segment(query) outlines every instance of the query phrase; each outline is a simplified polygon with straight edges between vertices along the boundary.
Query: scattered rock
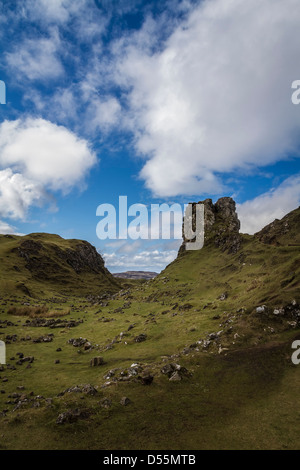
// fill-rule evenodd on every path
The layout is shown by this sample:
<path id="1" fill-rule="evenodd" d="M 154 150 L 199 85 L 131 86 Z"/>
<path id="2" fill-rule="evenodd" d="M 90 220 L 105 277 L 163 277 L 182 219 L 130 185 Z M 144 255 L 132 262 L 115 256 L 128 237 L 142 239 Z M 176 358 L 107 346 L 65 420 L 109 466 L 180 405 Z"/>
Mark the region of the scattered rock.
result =
<path id="1" fill-rule="evenodd" d="M 76 339 L 72 338 L 68 340 L 68 344 L 70 344 L 74 346 L 75 347 L 84 347 L 85 351 L 86 350 L 92 349 L 92 344 L 85 338 L 80 337 Z"/>
<path id="2" fill-rule="evenodd" d="M 131 400 L 127 397 L 122 397 L 120 401 L 120 403 L 122 406 L 126 406 L 130 404 L 131 402 Z"/>
<path id="3" fill-rule="evenodd" d="M 91 396 L 95 396 L 98 392 L 96 388 L 90 384 L 87 384 L 82 386 L 82 392 L 86 394 Z"/>
<path id="4" fill-rule="evenodd" d="M 103 357 L 99 356 L 97 357 L 93 357 L 95 358 L 91 359 L 90 364 L 91 367 L 100 366 L 105 364 Z"/>
<path id="5" fill-rule="evenodd" d="M 258 306 L 256 309 L 256 313 L 265 313 L 267 308 L 264 304 L 263 306 Z"/>
<path id="6" fill-rule="evenodd" d="M 169 379 L 169 381 L 180 381 L 182 380 L 181 376 L 178 371 L 175 371 L 171 376 Z"/>
<path id="7" fill-rule="evenodd" d="M 79 420 L 80 419 L 86 419 L 90 416 L 91 412 L 89 410 L 81 409 L 73 409 L 75 410 L 70 410 L 60 414 L 57 419 L 56 422 L 58 424 L 73 423 Z"/>
<path id="8" fill-rule="evenodd" d="M 101 407 L 108 409 L 109 408 L 112 406 L 112 402 L 111 400 L 107 398 L 103 398 L 99 403 Z"/>
<path id="9" fill-rule="evenodd" d="M 140 377 L 139 378 L 142 384 L 145 385 L 151 385 L 153 381 L 154 377 L 150 374 Z"/>
<path id="10" fill-rule="evenodd" d="M 34 361 L 34 357 L 32 356 L 28 356 L 26 357 L 21 357 L 16 363 L 17 365 L 21 365 L 26 362 L 30 363 L 28 365 L 33 363 Z"/>
<path id="11" fill-rule="evenodd" d="M 32 340 L 34 342 L 32 343 L 52 342 L 53 340 L 53 334 L 48 334 L 50 335 L 42 336 Z"/>
<path id="12" fill-rule="evenodd" d="M 273 314 L 276 315 L 284 315 L 285 313 L 285 309 L 283 308 L 277 308 L 276 310 L 276 307 L 273 311 Z"/>
<path id="13" fill-rule="evenodd" d="M 161 370 L 161 372 L 169 377 L 169 380 L 176 381 L 182 380 L 183 375 L 184 376 L 189 376 L 191 375 L 185 367 L 180 366 L 180 364 L 174 363 L 169 363 L 164 366 Z"/>
<path id="14" fill-rule="evenodd" d="M 85 384 L 78 386 L 78 385 L 68 388 L 62 392 L 58 394 L 58 397 L 62 396 L 66 394 L 75 393 L 85 393 L 85 394 L 93 396 L 97 394 L 98 392 L 96 388 L 93 385 L 89 384 Z"/>
<path id="15" fill-rule="evenodd" d="M 219 300 L 222 301 L 226 300 L 228 298 L 228 294 L 229 293 L 225 292 L 223 293 L 219 296 Z"/>
<path id="16" fill-rule="evenodd" d="M 145 334 L 141 334 L 136 337 L 135 338 L 135 342 L 139 343 L 145 341 L 147 339 L 147 335 Z"/>

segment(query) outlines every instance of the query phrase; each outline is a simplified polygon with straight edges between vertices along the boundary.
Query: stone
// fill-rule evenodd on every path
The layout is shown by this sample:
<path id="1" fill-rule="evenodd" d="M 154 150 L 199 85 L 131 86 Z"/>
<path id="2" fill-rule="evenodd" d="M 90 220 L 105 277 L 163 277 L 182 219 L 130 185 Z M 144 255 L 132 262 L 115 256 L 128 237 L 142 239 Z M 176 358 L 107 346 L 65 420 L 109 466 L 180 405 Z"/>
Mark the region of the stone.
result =
<path id="1" fill-rule="evenodd" d="M 284 315 L 285 313 L 285 312 L 284 308 L 277 308 L 279 309 L 274 309 L 273 314 L 276 315 Z"/>
<path id="2" fill-rule="evenodd" d="M 118 369 L 111 369 L 113 370 L 109 370 L 108 373 L 107 372 L 104 376 L 104 380 L 105 378 L 106 380 L 111 378 L 111 377 L 115 376 L 115 374 Z"/>
<path id="3" fill-rule="evenodd" d="M 95 396 L 97 393 L 98 395 L 98 392 L 96 388 L 90 384 L 85 384 L 87 385 L 83 385 L 82 390 L 82 392 L 88 394 L 86 395 Z"/>
<path id="4" fill-rule="evenodd" d="M 70 410 L 60 414 L 57 419 L 56 422 L 58 424 L 73 423 L 80 419 L 86 419 L 90 416 L 90 412 L 87 410 L 74 409 L 76 410 Z"/>
<path id="5" fill-rule="evenodd" d="M 135 338 L 135 342 L 139 343 L 145 341 L 147 339 L 147 335 L 145 334 L 141 334 L 136 337 Z"/>
<path id="6" fill-rule="evenodd" d="M 178 371 L 175 371 L 171 376 L 169 379 L 169 381 L 180 381 L 182 380 L 181 376 Z"/>
<path id="7" fill-rule="evenodd" d="M 112 402 L 111 400 L 107 398 L 103 398 L 99 403 L 101 407 L 108 409 L 109 408 L 112 406 Z"/>
<path id="8" fill-rule="evenodd" d="M 140 377 L 140 380 L 143 385 L 151 385 L 153 381 L 154 377 L 150 374 Z"/>
<path id="9" fill-rule="evenodd" d="M 256 308 L 256 313 L 265 313 L 266 311 L 266 306 L 264 305 L 262 306 L 260 306 Z"/>
<path id="10" fill-rule="evenodd" d="M 161 372 L 161 373 L 169 376 L 170 377 L 173 373 L 175 371 L 175 367 L 174 364 L 170 363 L 162 367 Z"/>
<path id="11" fill-rule="evenodd" d="M 120 403 L 122 406 L 126 406 L 130 404 L 131 402 L 131 400 L 127 397 L 122 397 L 120 401 Z"/>
<path id="12" fill-rule="evenodd" d="M 90 364 L 91 367 L 100 366 L 105 364 L 103 357 L 99 356 L 97 357 L 93 357 L 95 358 L 91 359 Z"/>
<path id="13" fill-rule="evenodd" d="M 219 300 L 223 301 L 227 299 L 228 297 L 228 296 L 227 292 L 225 292 L 221 294 L 219 298 Z"/>
<path id="14" fill-rule="evenodd" d="M 90 344 L 88 345 L 92 344 L 85 338 L 84 338 L 81 337 L 76 339 L 72 338 L 68 340 L 68 343 L 73 345 L 75 347 L 81 347 L 87 345 L 85 344 Z"/>

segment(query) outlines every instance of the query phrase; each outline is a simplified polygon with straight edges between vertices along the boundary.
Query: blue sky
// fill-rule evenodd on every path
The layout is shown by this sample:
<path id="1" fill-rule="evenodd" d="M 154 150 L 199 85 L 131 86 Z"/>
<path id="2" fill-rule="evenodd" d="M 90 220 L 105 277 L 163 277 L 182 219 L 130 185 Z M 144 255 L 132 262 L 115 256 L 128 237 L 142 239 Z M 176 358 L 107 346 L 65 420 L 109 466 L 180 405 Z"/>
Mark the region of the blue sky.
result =
<path id="1" fill-rule="evenodd" d="M 0 0 L 0 79 L 6 83 L 6 105 L 0 105 L 0 233 L 51 232 L 69 238 L 86 239 L 96 246 L 105 258 L 107 267 L 113 272 L 137 269 L 160 271 L 176 257 L 180 240 L 98 240 L 96 209 L 100 204 L 111 203 L 118 209 L 118 196 L 127 195 L 129 204 L 186 203 L 211 197 L 214 201 L 223 196 L 232 196 L 236 201 L 243 232 L 253 233 L 268 223 L 299 206 L 300 194 L 299 150 L 300 146 L 300 106 L 292 103 L 292 82 L 300 78 L 300 41 L 298 32 L 300 21 L 300 4 L 298 0 L 230 0 L 191 1 L 187 0 L 144 1 L 138 0 Z"/>

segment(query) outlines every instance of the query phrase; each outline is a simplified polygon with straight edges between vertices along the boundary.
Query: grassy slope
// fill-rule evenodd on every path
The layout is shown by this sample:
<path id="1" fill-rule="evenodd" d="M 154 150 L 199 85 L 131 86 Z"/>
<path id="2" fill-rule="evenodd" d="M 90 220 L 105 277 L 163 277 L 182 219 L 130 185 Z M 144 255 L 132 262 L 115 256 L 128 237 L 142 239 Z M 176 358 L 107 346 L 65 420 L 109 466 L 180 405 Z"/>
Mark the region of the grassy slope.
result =
<path id="1" fill-rule="evenodd" d="M 102 273 L 96 274 L 91 270 L 85 270 L 77 274 L 72 267 L 58 256 L 56 250 L 76 250 L 77 244 L 86 243 L 78 240 L 66 240 L 57 235 L 38 233 L 25 236 L 6 236 L 0 235 L 0 292 L 3 294 L 10 294 L 19 297 L 24 297 L 29 291 L 32 296 L 37 298 L 61 295 L 75 295 L 100 294 L 105 291 L 114 292 L 118 289 L 118 284 L 111 274 L 104 268 Z M 45 266 L 41 273 L 32 271 L 26 268 L 27 260 L 23 257 L 19 256 L 18 250 L 25 241 L 33 241 L 42 244 L 42 250 L 36 255 L 30 256 L 41 260 L 41 265 Z M 47 279 L 45 283 L 45 276 Z"/>
<path id="2" fill-rule="evenodd" d="M 299 448 L 298 438 L 300 405 L 297 397 L 300 384 L 300 366 L 293 366 L 290 359 L 292 340 L 300 336 L 299 331 L 289 325 L 290 318 L 273 315 L 273 309 L 285 306 L 295 299 L 299 304 L 299 248 L 294 246 L 276 246 L 263 244 L 256 238 L 244 235 L 242 249 L 235 255 L 229 255 L 216 248 L 206 247 L 198 252 L 188 252 L 168 266 L 159 277 L 146 283 L 131 283 L 132 289 L 121 292 L 104 307 L 71 297 L 60 308 L 71 307 L 70 317 L 85 320 L 74 329 L 54 329 L 23 326 L 26 319 L 9 315 L 7 311 L 14 299 L 7 297 L 2 301 L 0 319 L 13 321 L 16 326 L 8 326 L 0 331 L 3 338 L 8 334 L 18 334 L 18 339 L 7 346 L 7 358 L 16 357 L 17 351 L 36 356 L 31 370 L 19 365 L 15 370 L 6 369 L 0 376 L 9 378 L 8 382 L 0 382 L 0 386 L 6 393 L 0 395 L 0 410 L 8 409 L 6 416 L 1 418 L 2 448 L 79 449 L 200 449 L 222 448 L 291 449 Z M 103 376 L 109 369 L 118 368 L 127 369 L 134 362 L 139 362 L 155 376 L 151 387 L 132 382 L 117 382 L 106 388 L 100 388 L 105 382 Z M 27 392 L 55 398 L 51 407 L 42 403 L 40 408 L 29 408 L 13 411 L 14 405 L 6 404 L 9 394 L 15 392 L 18 385 L 24 386 Z M 73 424 L 56 425 L 57 414 L 75 407 L 86 408 L 94 411 L 89 418 Z M 177 362 L 194 374 L 178 382 L 170 382 L 159 370 L 169 361 Z M 212 343 L 208 349 L 190 350 L 188 354 L 182 354 L 182 350 L 196 341 L 206 339 L 208 333 L 224 330 L 218 344 Z M 92 397 L 82 394 L 56 395 L 68 386 L 90 383 L 98 388 L 98 396 Z M 85 337 L 98 347 L 91 351 L 81 351 L 68 344 L 67 339 Z M 35 344 L 30 341 L 21 341 L 21 337 L 29 334 L 32 338 L 54 332 L 54 342 Z M 90 358 L 102 355 L 106 362 L 105 366 L 90 368 Z M 104 397 L 112 398 L 112 408 L 102 409 L 98 402 Z M 254 308 L 263 304 L 268 306 L 269 314 L 257 314 Z M 125 408 L 119 405 L 121 396 L 128 396 L 133 402 Z M 147 340 L 141 343 L 134 343 L 134 336 L 146 332 Z M 118 340 L 111 349 L 103 351 L 103 347 L 118 335 Z M 224 300 L 219 300 L 220 295 L 226 291 L 229 296 Z M 131 305 L 118 311 L 128 300 Z M 121 340 L 119 332 L 127 332 Z M 114 320 L 105 323 L 103 317 Z M 134 325 L 134 329 L 127 331 L 129 325 Z M 218 355 L 220 344 L 224 351 Z M 192 307 L 184 307 L 188 302 Z"/>

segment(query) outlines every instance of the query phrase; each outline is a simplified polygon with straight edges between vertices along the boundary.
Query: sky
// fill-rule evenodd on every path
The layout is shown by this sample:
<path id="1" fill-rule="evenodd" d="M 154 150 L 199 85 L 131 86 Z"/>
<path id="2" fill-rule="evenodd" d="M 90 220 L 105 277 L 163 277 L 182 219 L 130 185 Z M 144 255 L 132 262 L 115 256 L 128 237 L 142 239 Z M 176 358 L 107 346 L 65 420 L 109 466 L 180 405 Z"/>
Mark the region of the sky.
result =
<path id="1" fill-rule="evenodd" d="M 297 0 L 125 0 L 0 0 L 0 78 L 6 87 L 6 104 L 0 104 L 0 233 L 26 234 L 36 232 L 56 233 L 65 238 L 86 239 L 103 255 L 107 267 L 113 272 L 132 270 L 160 271 L 176 257 L 181 241 L 177 239 L 99 239 L 96 231 L 100 219 L 96 209 L 103 204 L 111 204 L 119 214 L 119 196 L 127 196 L 127 205 L 142 204 L 150 210 L 152 204 L 184 204 L 209 198 L 214 201 L 223 196 L 234 197 L 243 233 L 252 233 L 299 206 L 300 196 L 300 100 L 291 99 L 297 91 L 293 83 L 300 79 L 300 4 Z M 128 215 L 128 224 L 135 218 Z"/>

